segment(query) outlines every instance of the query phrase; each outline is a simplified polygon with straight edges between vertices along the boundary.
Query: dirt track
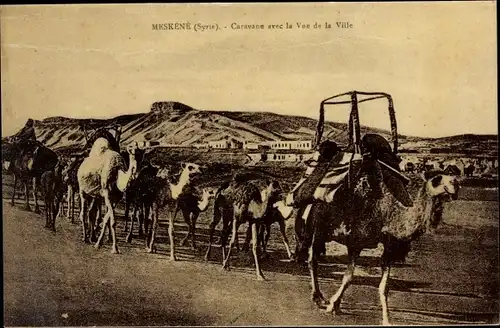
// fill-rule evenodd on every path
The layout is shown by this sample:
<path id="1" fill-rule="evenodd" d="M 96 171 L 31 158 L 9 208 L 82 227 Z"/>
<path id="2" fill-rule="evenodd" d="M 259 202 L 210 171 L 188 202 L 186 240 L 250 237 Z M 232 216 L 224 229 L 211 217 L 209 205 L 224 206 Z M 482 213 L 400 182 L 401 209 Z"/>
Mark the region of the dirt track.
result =
<path id="1" fill-rule="evenodd" d="M 362 253 L 354 282 L 346 294 L 342 306 L 346 313 L 336 317 L 321 313 L 309 300 L 309 278 L 306 268 L 298 268 L 280 259 L 286 258 L 280 236 L 274 232 L 272 242 L 272 258 L 262 264 L 267 281 L 259 282 L 254 279 L 253 262 L 248 254 L 239 254 L 231 272 L 220 272 L 220 254 L 216 248 L 210 263 L 203 262 L 201 252 L 195 255 L 187 248 L 178 248 L 181 261 L 169 262 L 166 226 L 160 225 L 159 254 L 145 254 L 142 240 L 135 239 L 132 244 L 124 243 L 123 222 L 118 223 L 120 255 L 112 255 L 108 244 L 99 250 L 80 242 L 80 227 L 63 219 L 57 220 L 57 233 L 45 230 L 43 217 L 23 210 L 21 204 L 12 207 L 5 199 L 3 203 L 4 255 L 4 322 L 5 326 L 102 325 L 372 325 L 381 323 L 377 288 L 379 281 L 378 262 L 373 251 Z M 435 235 L 426 235 L 414 245 L 406 264 L 393 268 L 390 283 L 389 306 L 394 324 L 498 323 L 499 306 L 498 301 L 498 201 L 479 201 L 475 194 L 464 189 L 460 200 L 446 207 L 444 223 Z M 320 285 L 326 296 L 331 296 L 340 283 L 345 264 L 345 248 L 333 243 L 320 270 Z M 204 249 L 210 212 L 199 219 L 199 245 Z M 177 218 L 176 239 L 183 237 L 186 229 Z M 482 191 L 481 199 L 496 199 L 496 191 Z"/>

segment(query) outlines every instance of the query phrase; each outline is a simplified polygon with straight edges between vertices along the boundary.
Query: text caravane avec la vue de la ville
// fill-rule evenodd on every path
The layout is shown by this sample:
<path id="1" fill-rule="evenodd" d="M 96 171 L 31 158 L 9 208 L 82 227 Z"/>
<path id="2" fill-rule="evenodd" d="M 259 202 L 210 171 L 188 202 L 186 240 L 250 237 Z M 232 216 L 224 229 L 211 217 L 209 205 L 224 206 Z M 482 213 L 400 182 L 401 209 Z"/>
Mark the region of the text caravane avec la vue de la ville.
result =
<path id="1" fill-rule="evenodd" d="M 333 29 L 351 29 L 355 25 L 347 21 L 338 21 L 333 23 L 327 22 L 322 23 L 318 22 L 311 23 L 295 22 L 293 23 L 289 22 L 270 24 L 241 24 L 234 22 L 228 25 L 221 26 L 217 23 L 206 23 L 178 22 L 156 23 L 152 23 L 152 30 L 157 31 L 186 31 L 203 32 L 208 31 L 231 30 L 237 31 L 250 30 L 309 30 L 316 29 L 314 30 Z"/>

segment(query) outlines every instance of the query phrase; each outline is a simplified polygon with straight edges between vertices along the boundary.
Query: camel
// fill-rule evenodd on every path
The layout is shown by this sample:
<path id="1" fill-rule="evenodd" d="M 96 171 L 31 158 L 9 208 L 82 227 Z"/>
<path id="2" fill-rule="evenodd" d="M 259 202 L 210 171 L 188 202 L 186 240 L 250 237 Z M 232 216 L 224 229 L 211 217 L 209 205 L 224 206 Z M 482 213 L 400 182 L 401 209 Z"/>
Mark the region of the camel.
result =
<path id="1" fill-rule="evenodd" d="M 151 187 L 156 183 L 159 167 L 146 163 L 139 171 L 137 177 L 126 192 L 125 199 L 126 203 L 125 214 L 125 219 L 127 220 L 129 216 L 129 211 L 130 207 L 133 207 L 133 213 L 130 217 L 130 229 L 126 239 L 129 244 L 132 240 L 134 218 L 138 218 L 139 230 L 139 236 L 143 236 L 143 223 L 145 228 L 145 232 L 147 236 L 147 221 L 155 194 L 155 189 Z M 128 221 L 125 221 L 125 232 L 128 232 Z"/>
<path id="2" fill-rule="evenodd" d="M 118 249 L 116 244 L 115 217 L 114 208 L 123 195 L 123 193 L 134 179 L 136 175 L 137 163 L 135 159 L 135 144 L 128 148 L 129 158 L 130 165 L 126 171 L 123 157 L 117 152 L 111 149 L 111 146 L 108 140 L 104 138 L 97 138 L 94 143 L 88 155 L 84 160 L 78 169 L 77 174 L 81 204 L 80 215 L 83 231 L 83 240 L 88 242 L 87 227 L 87 221 L 85 217 L 87 210 L 87 203 L 90 199 L 94 202 L 101 202 L 101 196 L 107 210 L 102 220 L 102 228 L 94 248 L 99 248 L 108 222 L 113 245 L 111 252 L 118 253 Z"/>
<path id="3" fill-rule="evenodd" d="M 363 249 L 377 247 L 380 242 L 384 247 L 382 258 L 382 277 L 379 287 L 379 294 L 382 307 L 383 325 L 389 324 L 388 301 L 388 281 L 391 265 L 396 262 L 404 260 L 410 249 L 410 243 L 427 231 L 436 229 L 442 218 L 443 202 L 457 198 L 459 187 L 456 177 L 443 174 L 442 171 L 429 171 L 422 176 L 423 182 L 413 181 L 407 186 L 409 194 L 413 201 L 413 206 L 406 206 L 401 203 L 397 194 L 405 189 L 392 170 L 382 163 L 374 156 L 365 156 L 360 164 L 352 162 L 351 184 L 344 184 L 329 195 L 330 202 L 318 202 L 311 205 L 308 217 L 304 245 L 308 250 L 308 264 L 311 277 L 312 298 L 318 306 L 329 312 L 340 313 L 341 300 L 353 277 L 356 260 Z M 340 288 L 327 303 L 319 289 L 318 283 L 317 262 L 318 244 L 335 241 L 347 246 L 349 263 Z"/>
<path id="4" fill-rule="evenodd" d="M 168 230 L 170 245 L 170 260 L 176 261 L 174 238 L 174 214 L 177 210 L 178 202 L 179 197 L 188 189 L 194 176 L 201 174 L 200 165 L 192 163 L 183 163 L 181 173 L 176 184 L 173 182 L 170 176 L 169 170 L 165 168 L 159 170 L 156 181 L 151 187 L 154 192 L 154 197 L 151 203 L 144 205 L 153 209 L 151 214 L 152 218 L 151 227 L 146 240 L 147 244 L 147 252 L 151 253 L 155 251 L 154 243 L 159 221 L 158 217 L 160 209 L 165 209 L 167 213 L 169 224 Z"/>
<path id="5" fill-rule="evenodd" d="M 84 159 L 83 157 L 73 157 L 68 164 L 64 169 L 62 173 L 63 177 L 63 181 L 66 186 L 67 192 L 67 198 L 66 200 L 67 204 L 67 208 L 66 217 L 71 220 L 71 223 L 74 223 L 75 196 L 75 195 L 79 194 L 79 188 L 78 184 L 77 171 Z"/>
<path id="6" fill-rule="evenodd" d="M 211 188 L 203 188 L 200 195 L 199 190 L 194 190 L 191 192 L 187 192 L 179 197 L 178 202 L 178 208 L 182 213 L 185 221 L 188 227 L 188 231 L 187 235 L 183 238 L 180 244 L 183 247 L 191 234 L 191 246 L 192 250 L 196 250 L 195 235 L 196 227 L 196 223 L 200 213 L 206 211 L 210 203 L 210 199 L 215 196 L 215 191 Z M 175 211 L 174 216 L 174 221 L 177 214 Z"/>
<path id="7" fill-rule="evenodd" d="M 213 232 L 220 219 L 223 218 L 223 227 L 221 239 L 221 245 L 223 253 L 223 263 L 222 268 L 227 270 L 232 248 L 238 238 L 238 229 L 241 224 L 248 221 L 252 235 L 252 251 L 255 263 L 256 269 L 257 280 L 266 280 L 260 268 L 257 252 L 258 242 L 258 226 L 262 223 L 262 219 L 278 200 L 278 195 L 282 195 L 282 190 L 280 184 L 275 180 L 265 179 L 265 186 L 261 189 L 255 181 L 248 182 L 236 177 L 230 183 L 223 186 L 216 194 L 216 201 L 214 211 L 214 218 L 210 226 L 210 232 L 209 245 L 204 259 L 207 260 L 210 254 Z M 229 231 L 229 226 L 232 222 L 231 238 L 226 256 L 225 252 L 225 246 Z"/>
<path id="8" fill-rule="evenodd" d="M 140 204 L 136 202 L 140 197 L 139 193 L 143 190 L 148 188 L 147 181 L 143 181 L 144 173 L 149 172 L 148 170 L 144 171 L 141 175 L 140 172 L 145 168 L 150 168 L 150 163 L 145 161 L 145 156 L 153 149 L 149 148 L 150 149 L 136 149 L 135 156 L 137 163 L 137 171 L 139 172 L 137 178 L 132 182 L 127 190 L 124 194 L 125 204 L 125 210 L 124 214 L 125 220 L 125 227 L 124 231 L 127 232 L 128 230 L 128 221 L 130 210 L 131 205 L 134 209 L 133 216 L 129 218 L 133 220 L 139 210 Z M 126 157 L 126 152 L 122 150 L 121 155 L 125 160 L 125 164 L 128 168 L 128 157 Z M 140 223 L 140 235 L 142 235 L 142 226 Z M 156 173 L 156 171 L 150 174 L 152 178 Z M 129 235 L 131 239 L 131 234 L 129 234 Z"/>
<path id="9" fill-rule="evenodd" d="M 44 199 L 46 216 L 46 223 L 45 228 L 52 229 L 55 233 L 55 220 L 59 213 L 60 204 L 63 197 L 63 180 L 62 173 L 65 163 L 60 160 L 53 171 L 47 171 L 42 174 L 40 181 L 40 187 L 43 198 Z"/>
<path id="10" fill-rule="evenodd" d="M 58 155 L 53 151 L 38 142 L 32 142 L 29 146 L 30 148 L 22 154 L 20 149 L 12 144 L 2 144 L 2 153 L 3 161 L 9 161 L 9 170 L 14 173 L 14 188 L 11 203 L 13 207 L 15 202 L 16 189 L 18 180 L 25 185 L 25 197 L 26 203 L 25 207 L 27 211 L 31 211 L 29 204 L 29 180 L 32 180 L 33 188 L 33 194 L 35 206 L 34 213 L 40 213 L 37 194 L 41 176 L 44 172 L 54 170 L 58 160 Z"/>
<path id="11" fill-rule="evenodd" d="M 270 237 L 271 229 L 272 224 L 277 223 L 279 224 L 280 232 L 282 236 L 284 245 L 288 255 L 289 259 L 293 259 L 293 255 L 291 251 L 289 241 L 286 235 L 286 220 L 291 217 L 292 212 L 284 205 L 284 201 L 279 201 L 273 204 L 272 208 L 269 208 L 267 212 L 262 219 L 262 223 L 258 232 L 258 241 L 262 249 L 264 256 L 268 256 L 267 249 L 267 245 Z M 244 244 L 242 248 L 245 251 L 249 249 L 249 244 L 251 237 L 251 231 L 250 226 L 247 232 L 246 239 Z"/>

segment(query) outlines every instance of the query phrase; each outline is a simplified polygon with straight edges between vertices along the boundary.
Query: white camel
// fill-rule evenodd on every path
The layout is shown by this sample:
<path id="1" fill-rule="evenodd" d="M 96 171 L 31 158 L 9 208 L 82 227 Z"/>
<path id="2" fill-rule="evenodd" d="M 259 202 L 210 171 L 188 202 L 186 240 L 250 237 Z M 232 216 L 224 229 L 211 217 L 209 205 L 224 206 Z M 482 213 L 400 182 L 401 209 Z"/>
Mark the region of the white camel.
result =
<path id="1" fill-rule="evenodd" d="M 128 170 L 125 171 L 125 163 L 123 157 L 117 152 L 111 149 L 109 141 L 104 138 L 98 138 L 94 143 L 88 156 L 82 163 L 79 168 L 77 174 L 81 202 L 80 217 L 83 228 L 84 241 L 87 241 L 87 232 L 85 215 L 87 214 L 87 202 L 93 200 L 100 200 L 101 196 L 104 200 L 107 211 L 102 220 L 102 228 L 98 239 L 95 245 L 96 249 L 100 247 L 106 226 L 109 224 L 110 233 L 112 238 L 112 253 L 118 253 L 118 249 L 116 243 L 115 221 L 114 208 L 117 202 L 121 199 L 122 195 L 136 175 L 137 165 L 135 154 L 136 145 L 127 149 L 130 157 Z"/>

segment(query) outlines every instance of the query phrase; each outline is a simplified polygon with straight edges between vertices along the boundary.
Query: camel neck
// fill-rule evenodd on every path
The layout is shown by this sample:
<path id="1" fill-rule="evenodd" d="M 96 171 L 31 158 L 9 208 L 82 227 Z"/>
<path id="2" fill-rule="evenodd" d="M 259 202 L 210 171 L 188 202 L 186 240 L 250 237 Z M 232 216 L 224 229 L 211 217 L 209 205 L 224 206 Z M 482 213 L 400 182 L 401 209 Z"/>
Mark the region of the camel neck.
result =
<path id="1" fill-rule="evenodd" d="M 177 199 L 181 194 L 184 188 L 189 184 L 190 180 L 189 174 L 190 173 L 185 170 L 184 169 L 180 176 L 178 181 L 177 184 L 175 184 L 171 182 L 170 186 L 172 197 L 173 199 Z"/>
<path id="2" fill-rule="evenodd" d="M 117 185 L 118 190 L 122 192 L 123 192 L 127 189 L 130 184 L 136 165 L 134 156 L 130 155 L 128 168 L 125 172 L 120 169 L 118 172 Z"/>
<path id="3" fill-rule="evenodd" d="M 209 195 L 207 193 L 203 193 L 202 197 L 201 198 L 198 202 L 198 209 L 203 212 L 204 211 L 208 208 L 209 202 Z"/>

